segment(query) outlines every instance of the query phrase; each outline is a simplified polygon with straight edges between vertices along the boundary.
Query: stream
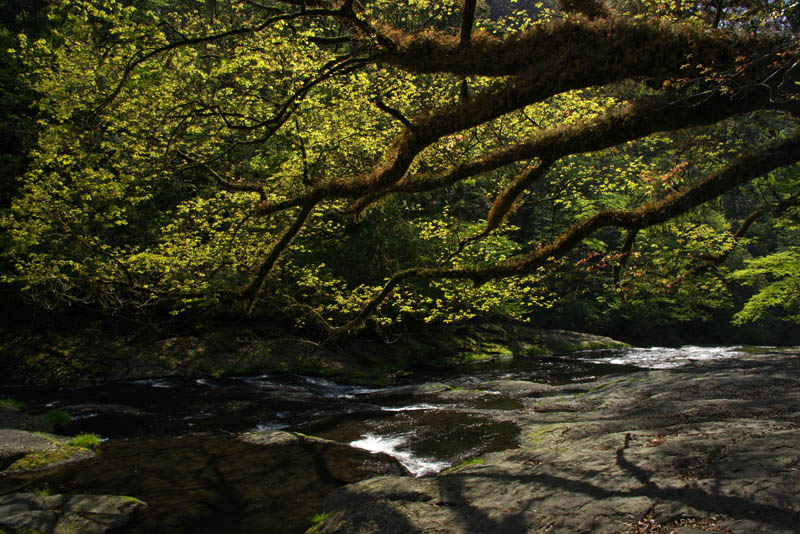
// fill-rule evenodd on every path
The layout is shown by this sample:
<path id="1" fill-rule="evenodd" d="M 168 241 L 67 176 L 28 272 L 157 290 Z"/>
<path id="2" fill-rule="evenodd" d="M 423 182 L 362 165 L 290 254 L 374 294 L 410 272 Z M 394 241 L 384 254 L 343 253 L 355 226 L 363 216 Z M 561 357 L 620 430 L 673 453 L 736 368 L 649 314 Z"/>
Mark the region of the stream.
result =
<path id="1" fill-rule="evenodd" d="M 311 435 L 394 457 L 413 476 L 427 476 L 485 453 L 516 447 L 519 431 L 513 421 L 513 410 L 522 407 L 521 401 L 492 391 L 477 396 L 441 395 L 444 390 L 481 389 L 481 383 L 491 380 L 524 380 L 554 384 L 577 383 L 612 374 L 637 372 L 643 369 L 677 367 L 689 361 L 732 357 L 744 351 L 766 349 L 690 347 L 675 349 L 657 348 L 581 352 L 562 356 L 513 359 L 464 366 L 443 377 L 432 372 L 383 388 L 345 385 L 314 377 L 271 374 L 240 378 L 194 378 L 174 377 L 100 383 L 54 389 L 9 388 L 7 395 L 25 402 L 26 410 L 34 414 L 54 409 L 67 411 L 72 418 L 68 434 L 91 432 L 104 437 L 96 459 L 34 475 L 31 484 L 37 491 L 129 495 L 147 502 L 148 506 L 123 533 L 244 533 L 267 532 L 292 534 L 304 532 L 324 496 L 343 482 L 319 471 L 319 457 L 310 457 L 307 450 L 263 448 L 236 439 L 239 433 L 269 430 L 283 430 Z M 21 481 L 14 477 L 0 477 L 0 492 Z"/>

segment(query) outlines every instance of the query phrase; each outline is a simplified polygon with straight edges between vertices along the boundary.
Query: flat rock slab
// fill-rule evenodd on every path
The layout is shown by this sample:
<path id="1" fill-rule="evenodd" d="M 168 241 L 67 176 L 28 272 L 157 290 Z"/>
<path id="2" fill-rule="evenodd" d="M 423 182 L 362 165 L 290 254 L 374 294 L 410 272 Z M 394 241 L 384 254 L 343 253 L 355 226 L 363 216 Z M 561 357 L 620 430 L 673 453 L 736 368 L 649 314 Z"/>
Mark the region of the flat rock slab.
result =
<path id="1" fill-rule="evenodd" d="M 495 534 L 537 533 L 652 534 L 711 532 L 730 534 L 787 534 L 800 532 L 800 368 L 798 353 L 745 358 L 735 361 L 701 363 L 676 370 L 651 371 L 597 381 L 578 394 L 564 386 L 561 394 L 548 388 L 547 397 L 531 398 L 531 387 L 504 387 L 506 393 L 517 390 L 525 407 L 513 415 L 523 430 L 519 448 L 484 456 L 482 463 L 454 469 L 433 477 L 414 479 L 389 476 L 371 479 L 337 489 L 324 500 L 325 519 L 311 530 L 314 534 L 468 533 Z"/>
<path id="2" fill-rule="evenodd" d="M 51 451 L 55 449 L 55 445 L 52 439 L 49 439 L 40 434 L 14 429 L 0 428 L 0 459 L 30 452 L 40 452 Z"/>
<path id="3" fill-rule="evenodd" d="M 16 493 L 0 496 L 0 531 L 52 534 L 80 533 L 85 534 L 99 534 L 113 531 L 127 524 L 134 513 L 145 506 L 143 502 L 130 497 L 98 495 L 55 495 L 43 496 L 31 493 Z"/>
<path id="4" fill-rule="evenodd" d="M 0 428 L 0 474 L 13 470 L 17 472 L 27 472 L 44 470 L 93 458 L 95 457 L 95 453 L 85 448 L 68 445 L 69 438 L 60 436 L 40 434 L 21 430 Z M 13 463 L 24 457 L 31 460 L 21 467 Z"/>

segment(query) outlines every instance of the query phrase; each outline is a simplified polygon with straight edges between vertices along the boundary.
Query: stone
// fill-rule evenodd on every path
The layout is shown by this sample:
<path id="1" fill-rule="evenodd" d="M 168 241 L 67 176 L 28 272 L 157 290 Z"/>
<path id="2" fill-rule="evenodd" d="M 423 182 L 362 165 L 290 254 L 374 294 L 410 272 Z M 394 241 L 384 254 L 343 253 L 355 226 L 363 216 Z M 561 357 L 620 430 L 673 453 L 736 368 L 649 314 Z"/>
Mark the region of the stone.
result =
<path id="1" fill-rule="evenodd" d="M 95 456 L 94 452 L 84 448 L 72 446 L 66 442 L 70 439 L 66 437 L 29 432 L 21 430 L 0 428 L 0 472 L 12 469 L 17 472 L 26 472 L 43 470 L 89 459 Z"/>
<path id="2" fill-rule="evenodd" d="M 540 396 L 549 395 L 560 391 L 559 388 L 546 384 L 520 380 L 494 380 L 481 383 L 481 388 L 492 391 L 497 391 L 506 394 L 517 396 Z"/>
<path id="3" fill-rule="evenodd" d="M 146 506 L 143 502 L 130 497 L 99 495 L 39 495 L 31 493 L 14 493 L 0 496 L 0 529 L 19 529 L 25 532 L 31 532 L 53 534 L 100 534 L 113 531 L 128 524 L 133 514 Z"/>
<path id="4" fill-rule="evenodd" d="M 409 473 L 397 460 L 383 453 L 375 453 L 354 447 L 347 444 L 306 435 L 277 430 L 245 433 L 239 436 L 240 441 L 262 447 L 269 447 L 276 451 L 271 454 L 271 461 L 275 461 L 276 455 L 290 453 L 294 448 L 302 450 L 314 458 L 316 476 L 321 473 L 324 478 L 329 478 L 341 483 L 355 482 L 374 475 L 389 474 L 405 476 Z"/>

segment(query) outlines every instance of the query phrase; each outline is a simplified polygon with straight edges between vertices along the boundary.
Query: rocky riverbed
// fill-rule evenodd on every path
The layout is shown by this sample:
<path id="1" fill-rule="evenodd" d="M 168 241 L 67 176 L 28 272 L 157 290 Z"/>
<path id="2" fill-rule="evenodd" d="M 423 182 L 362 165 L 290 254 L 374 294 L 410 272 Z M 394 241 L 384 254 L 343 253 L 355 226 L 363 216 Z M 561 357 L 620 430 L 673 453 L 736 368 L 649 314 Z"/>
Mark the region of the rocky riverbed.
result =
<path id="1" fill-rule="evenodd" d="M 489 389 L 519 398 L 524 406 L 505 415 L 522 427 L 520 447 L 484 456 L 473 462 L 432 477 L 382 476 L 339 488 L 326 497 L 321 510 L 325 518 L 309 531 L 315 534 L 467 533 L 496 534 L 533 533 L 679 533 L 787 534 L 800 532 L 800 352 L 791 350 L 695 363 L 676 369 L 651 371 L 575 385 L 551 386 L 521 381 L 498 381 L 479 385 L 471 394 L 480 395 Z"/>
<path id="2" fill-rule="evenodd" d="M 477 372 L 451 382 L 375 389 L 344 388 L 315 378 L 284 385 L 284 398 L 289 392 L 322 399 L 321 420 L 290 431 L 226 431 L 144 437 L 122 435 L 103 444 L 97 457 L 56 435 L 28 433 L 35 419 L 9 407 L 0 416 L 0 530 L 7 532 L 158 532 L 214 533 L 277 532 L 300 534 L 315 520 L 309 533 L 630 533 L 800 533 L 800 451 L 800 349 L 686 348 L 657 364 L 676 367 L 649 371 L 617 366 L 617 374 L 540 382 L 541 370 L 499 368 L 491 373 Z M 221 391 L 235 407 L 241 394 L 254 403 L 268 403 L 274 384 L 260 376 L 235 390 L 236 380 L 198 381 L 194 389 L 179 390 L 177 379 L 153 381 L 153 389 L 186 401 L 190 392 L 205 403 L 218 404 Z M 425 443 L 474 451 L 451 461 L 494 450 L 433 476 L 414 477 L 404 456 Z M 413 435 L 401 451 L 352 447 L 371 440 L 356 438 L 376 416 L 379 430 L 394 437 L 395 412 L 410 420 Z M 632 350 L 610 353 L 592 352 L 560 357 L 565 361 L 646 361 L 667 349 Z M 503 427 L 501 445 L 476 449 L 459 441 L 497 436 L 496 428 Z M 141 415 L 161 405 L 124 410 L 100 396 L 92 406 Z M 84 390 L 61 392 L 67 396 L 58 406 L 80 415 L 73 402 Z M 341 404 L 338 423 L 329 429 L 334 401 Z M 114 386 L 119 391 L 146 386 L 138 381 Z M 326 436 L 325 441 L 298 432 Z M 100 420 L 101 414 L 77 422 Z M 169 420 L 183 420 L 183 411 Z"/>

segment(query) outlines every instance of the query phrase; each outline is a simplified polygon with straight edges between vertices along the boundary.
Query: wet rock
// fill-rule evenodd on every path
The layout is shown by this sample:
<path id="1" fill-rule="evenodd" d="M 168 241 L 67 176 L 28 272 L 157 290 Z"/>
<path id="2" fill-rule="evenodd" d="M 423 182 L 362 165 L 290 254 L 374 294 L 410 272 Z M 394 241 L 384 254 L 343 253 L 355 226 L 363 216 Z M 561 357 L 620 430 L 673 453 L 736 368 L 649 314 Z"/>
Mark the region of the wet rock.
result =
<path id="1" fill-rule="evenodd" d="M 98 413 L 107 413 L 115 415 L 144 415 L 143 411 L 137 408 L 131 406 L 119 404 L 80 403 L 82 404 L 63 405 L 62 409 L 67 412 L 73 417 L 89 416 Z"/>
<path id="2" fill-rule="evenodd" d="M 534 387 L 519 383 L 502 384 L 506 393 L 520 395 L 527 406 L 514 414 L 514 421 L 523 428 L 523 445 L 518 449 L 485 455 L 482 462 L 423 479 L 384 477 L 338 488 L 324 500 L 322 510 L 326 518 L 312 530 L 313 534 L 406 532 L 510 534 L 536 532 L 563 533 L 682 532 L 800 533 L 800 457 L 795 446 L 800 438 L 800 357 L 774 354 L 715 364 L 707 362 L 676 370 L 653 371 L 597 381 L 578 394 L 568 391 L 575 386 L 554 386 L 545 398 L 527 398 Z"/>
<path id="3" fill-rule="evenodd" d="M 0 459 L 15 456 L 29 452 L 47 451 L 53 450 L 54 446 L 53 439 L 49 439 L 43 435 L 17 429 L 8 429 L 4 428 L 0 430 Z"/>
<path id="4" fill-rule="evenodd" d="M 129 497 L 98 495 L 38 495 L 31 493 L 15 493 L 0 496 L 0 526 L 4 529 L 14 529 L 20 532 L 63 534 L 80 532 L 82 534 L 99 534 L 109 532 L 126 525 L 136 511 L 144 507 L 144 503 L 136 499 Z"/>
<path id="5" fill-rule="evenodd" d="M 479 387 L 486 390 L 497 391 L 506 394 L 519 397 L 536 396 L 540 396 L 554 394 L 560 392 L 562 388 L 545 384 L 520 380 L 494 380 L 480 383 Z"/>
<path id="6" fill-rule="evenodd" d="M 526 325 L 517 325 L 517 335 L 522 348 L 530 347 L 528 353 L 536 354 L 538 353 L 555 354 L 597 349 L 623 348 L 630 346 L 608 337 L 563 330 L 543 330 L 530 327 Z"/>
<path id="7" fill-rule="evenodd" d="M 17 409 L 6 409 L 0 406 L 0 428 L 13 429 L 25 429 L 30 427 L 33 423 L 33 418 Z"/>
<path id="8" fill-rule="evenodd" d="M 288 462 L 295 449 L 301 449 L 314 457 L 317 463 L 314 475 L 342 483 L 354 482 L 371 476 L 391 474 L 403 476 L 409 474 L 397 460 L 383 453 L 374 453 L 345 444 L 302 434 L 275 430 L 269 431 L 246 433 L 240 436 L 241 441 L 263 447 L 273 447 L 277 454 L 285 454 Z M 282 461 L 273 455 L 273 461 Z"/>
<path id="9" fill-rule="evenodd" d="M 427 383 L 425 384 L 413 385 L 389 388 L 367 393 L 360 394 L 358 399 L 374 402 L 394 401 L 424 397 L 447 391 L 450 389 L 448 385 L 437 383 Z"/>

